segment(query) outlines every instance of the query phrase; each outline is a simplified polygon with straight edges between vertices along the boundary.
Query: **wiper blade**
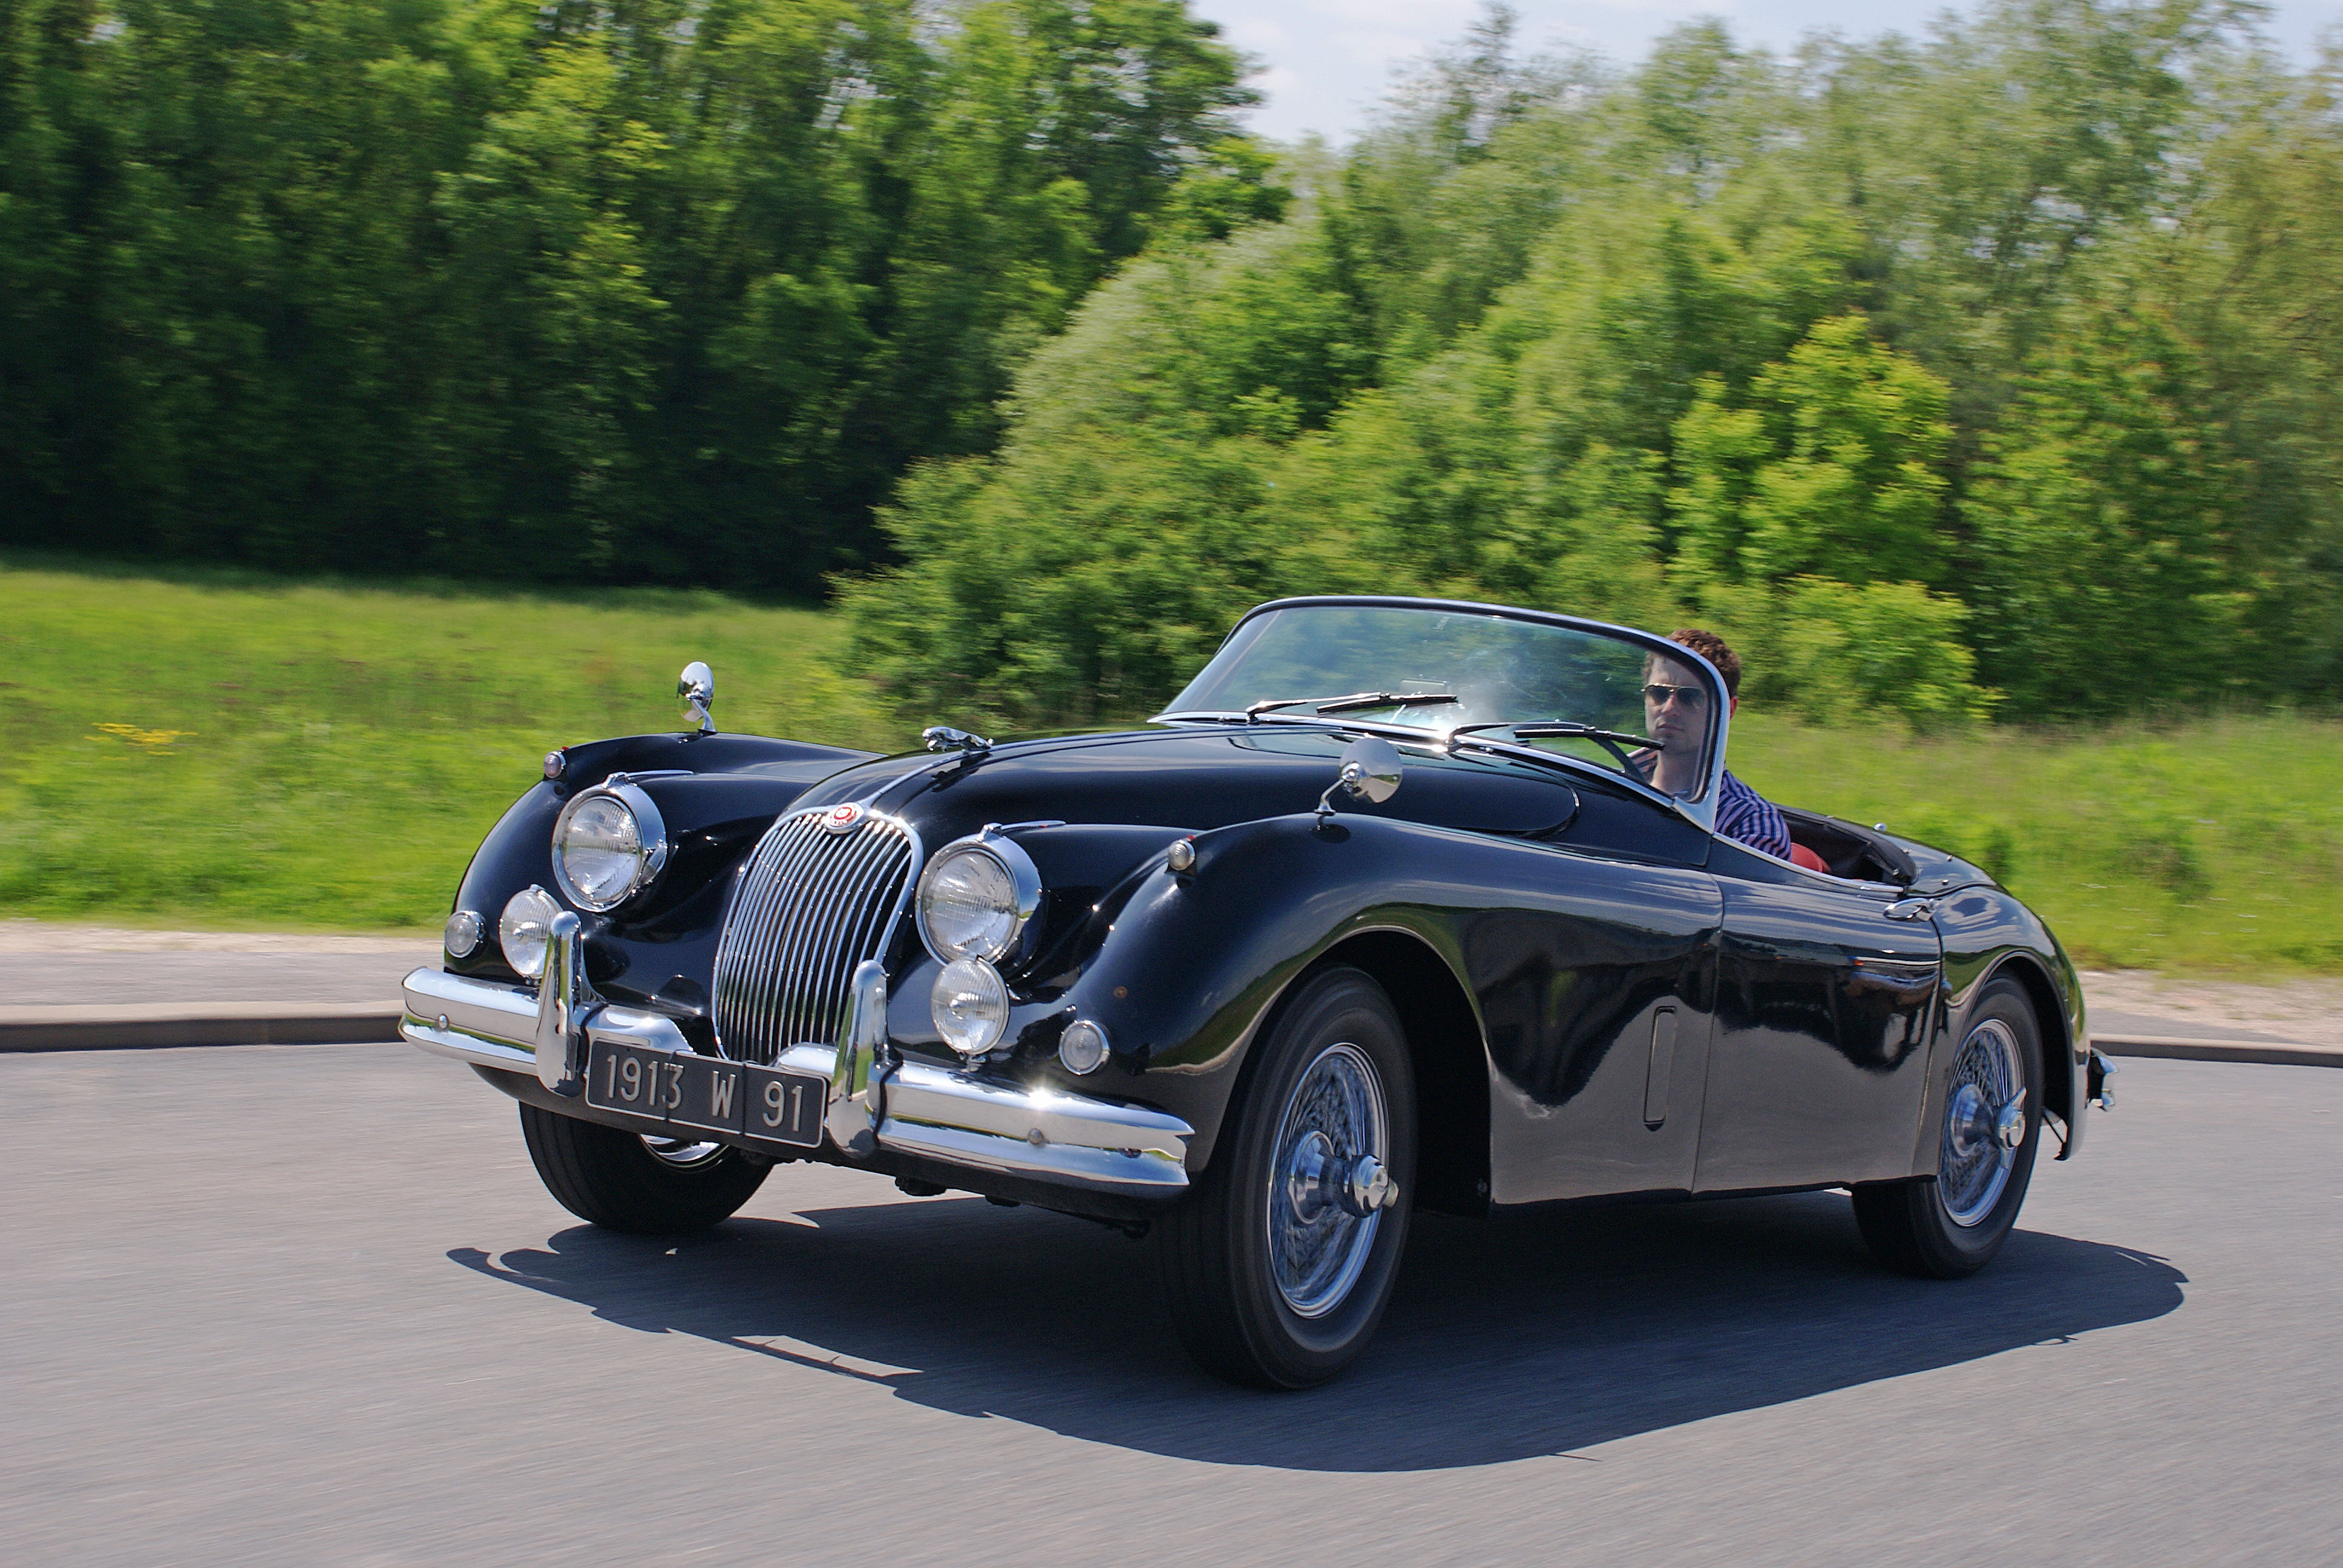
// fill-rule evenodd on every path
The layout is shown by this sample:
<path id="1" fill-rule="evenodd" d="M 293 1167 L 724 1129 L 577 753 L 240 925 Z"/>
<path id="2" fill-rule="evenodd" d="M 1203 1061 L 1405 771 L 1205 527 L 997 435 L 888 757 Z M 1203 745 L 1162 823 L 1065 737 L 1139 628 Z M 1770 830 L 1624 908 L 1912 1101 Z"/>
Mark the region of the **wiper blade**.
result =
<path id="1" fill-rule="evenodd" d="M 1455 703 L 1459 699 L 1455 693 L 1415 693 L 1363 692 L 1327 698 L 1307 698 L 1265 700 L 1250 705 L 1245 711 L 1249 719 L 1286 708 L 1309 707 L 1321 715 L 1389 707 Z"/>
<path id="2" fill-rule="evenodd" d="M 1569 721 L 1531 721 L 1483 723 L 1458 727 L 1451 734 L 1461 735 L 1491 730 L 1508 730 L 1517 739 L 1584 739 L 1614 745 L 1630 745 L 1650 749 L 1658 749 L 1661 743 L 1650 738 Z"/>

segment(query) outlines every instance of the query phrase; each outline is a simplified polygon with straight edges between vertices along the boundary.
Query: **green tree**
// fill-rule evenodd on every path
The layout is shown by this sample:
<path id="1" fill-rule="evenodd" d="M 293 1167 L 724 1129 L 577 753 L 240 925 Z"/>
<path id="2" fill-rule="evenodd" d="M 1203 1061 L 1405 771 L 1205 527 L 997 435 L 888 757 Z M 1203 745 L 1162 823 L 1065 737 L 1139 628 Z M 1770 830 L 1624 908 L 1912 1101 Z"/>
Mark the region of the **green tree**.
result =
<path id="1" fill-rule="evenodd" d="M 2024 717 L 2102 714 L 2206 699 L 2269 673 L 2251 667 L 2232 636 L 2242 599 L 2224 552 L 2239 477 L 2219 432 L 2206 421 L 2197 367 L 2165 319 L 2121 307 L 2082 313 L 2022 377 L 2003 428 L 1992 434 L 1964 508 L 1975 538 L 1974 601 L 1981 608 L 1976 631 L 1982 668 Z"/>
<path id="2" fill-rule="evenodd" d="M 1921 366 L 1873 340 L 1865 317 L 1846 315 L 1820 321 L 1786 357 L 1759 372 L 1739 407 L 1721 378 L 1706 377 L 1674 432 L 1675 467 L 1683 481 L 1669 495 L 1680 541 L 1679 566 L 1690 582 L 1780 582 L 1795 577 L 1825 576 L 1849 582 L 1940 579 L 1944 551 L 1938 526 L 1948 483 L 1941 468 L 1954 432 L 1944 418 L 1948 389 Z"/>

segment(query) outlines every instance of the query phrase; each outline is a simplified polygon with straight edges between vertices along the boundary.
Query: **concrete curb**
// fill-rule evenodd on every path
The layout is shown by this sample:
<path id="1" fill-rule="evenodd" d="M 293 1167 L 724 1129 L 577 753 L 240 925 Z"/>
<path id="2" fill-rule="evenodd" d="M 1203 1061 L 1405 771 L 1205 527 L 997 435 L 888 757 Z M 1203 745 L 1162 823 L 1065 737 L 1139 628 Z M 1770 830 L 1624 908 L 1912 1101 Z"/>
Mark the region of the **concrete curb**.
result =
<path id="1" fill-rule="evenodd" d="M 280 1006 L 188 1007 L 181 1005 L 0 1008 L 0 1053 L 264 1044 L 328 1044 L 396 1041 L 402 1008 L 380 1003 L 308 1003 Z"/>
<path id="2" fill-rule="evenodd" d="M 2141 1036 L 2094 1037 L 2092 1043 L 2107 1056 L 2227 1061 L 2266 1064 L 2343 1067 L 2343 1048 L 2267 1040 L 2221 1040 Z"/>

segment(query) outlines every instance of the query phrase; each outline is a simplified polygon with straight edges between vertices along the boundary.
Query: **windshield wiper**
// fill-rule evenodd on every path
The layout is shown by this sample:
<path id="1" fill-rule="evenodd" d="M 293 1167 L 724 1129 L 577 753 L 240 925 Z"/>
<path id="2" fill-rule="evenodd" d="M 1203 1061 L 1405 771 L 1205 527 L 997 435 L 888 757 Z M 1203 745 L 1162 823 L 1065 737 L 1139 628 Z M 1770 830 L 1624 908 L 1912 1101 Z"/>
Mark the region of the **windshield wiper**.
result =
<path id="1" fill-rule="evenodd" d="M 1459 699 L 1454 693 L 1413 693 L 1363 692 L 1329 698 L 1308 698 L 1264 700 L 1250 705 L 1245 710 L 1248 719 L 1282 709 L 1295 707 L 1310 707 L 1320 715 L 1369 709 L 1383 707 L 1455 703 Z"/>
<path id="2" fill-rule="evenodd" d="M 1539 739 L 1574 739 L 1591 740 L 1602 746 L 1617 762 L 1622 772 L 1633 777 L 1641 777 L 1625 748 L 1631 746 L 1652 751 L 1660 750 L 1660 743 L 1653 739 L 1570 721 L 1546 720 L 1539 721 L 1495 722 L 1461 726 L 1450 732 L 1449 744 L 1452 751 L 1461 739 L 1464 744 L 1489 747 L 1495 743 L 1472 739 L 1475 731 L 1509 730 L 1516 745 L 1507 749 L 1508 754 L 1527 757 L 1543 755 L 1519 742 Z"/>
<path id="3" fill-rule="evenodd" d="M 1650 738 L 1569 721 L 1545 720 L 1480 723 L 1458 727 L 1450 733 L 1458 736 L 1490 730 L 1509 730 L 1518 739 L 1584 739 L 1614 745 L 1629 745 L 1649 749 L 1659 749 L 1660 742 Z"/>

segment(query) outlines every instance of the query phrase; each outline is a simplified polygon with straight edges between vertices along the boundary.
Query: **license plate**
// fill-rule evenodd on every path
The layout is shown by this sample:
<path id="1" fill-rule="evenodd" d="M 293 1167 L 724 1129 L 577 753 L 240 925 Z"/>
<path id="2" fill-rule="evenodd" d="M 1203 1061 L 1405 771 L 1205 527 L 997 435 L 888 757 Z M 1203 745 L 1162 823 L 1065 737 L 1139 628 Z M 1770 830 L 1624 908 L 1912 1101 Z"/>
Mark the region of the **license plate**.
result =
<path id="1" fill-rule="evenodd" d="M 829 1084 L 817 1075 L 598 1040 L 589 1050 L 586 1101 L 590 1106 L 684 1129 L 721 1133 L 748 1141 L 810 1148 L 820 1145 Z"/>

